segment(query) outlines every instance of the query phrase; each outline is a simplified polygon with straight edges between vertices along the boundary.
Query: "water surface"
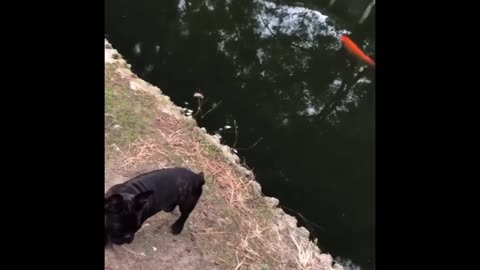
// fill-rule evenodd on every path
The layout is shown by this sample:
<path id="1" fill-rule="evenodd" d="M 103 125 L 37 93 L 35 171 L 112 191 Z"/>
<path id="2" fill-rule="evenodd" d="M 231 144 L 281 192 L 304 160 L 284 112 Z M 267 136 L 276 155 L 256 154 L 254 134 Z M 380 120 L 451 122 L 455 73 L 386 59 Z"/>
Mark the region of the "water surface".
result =
<path id="1" fill-rule="evenodd" d="M 219 133 L 224 143 L 235 147 L 248 166 L 252 168 L 266 195 L 279 198 L 282 206 L 294 211 L 318 241 L 320 249 L 353 262 L 352 269 L 374 269 L 375 235 L 375 198 L 374 194 L 375 174 L 375 72 L 360 64 L 340 47 L 339 36 L 346 32 L 374 58 L 374 12 L 359 26 L 358 20 L 369 1 L 354 5 L 352 1 L 339 1 L 328 9 L 328 3 L 308 1 L 299 2 L 287 1 L 268 2 L 264 1 L 200 1 L 106 0 L 106 37 L 132 65 L 132 70 L 142 78 L 157 86 L 177 104 L 196 111 L 199 100 L 192 95 L 199 91 L 204 97 L 202 111 L 195 118 L 210 134 Z"/>

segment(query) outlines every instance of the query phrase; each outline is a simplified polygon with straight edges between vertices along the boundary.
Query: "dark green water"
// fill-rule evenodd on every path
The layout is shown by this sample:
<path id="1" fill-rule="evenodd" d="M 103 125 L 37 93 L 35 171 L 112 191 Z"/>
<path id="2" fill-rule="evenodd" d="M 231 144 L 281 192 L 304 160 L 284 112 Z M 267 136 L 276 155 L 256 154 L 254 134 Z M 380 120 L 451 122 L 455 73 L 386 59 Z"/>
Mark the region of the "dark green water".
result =
<path id="1" fill-rule="evenodd" d="M 375 269 L 375 72 L 360 64 L 340 47 L 339 36 L 345 30 L 373 59 L 375 48 L 374 10 L 361 25 L 357 23 L 369 1 L 338 0 L 329 8 L 329 1 L 301 1 L 296 8 L 284 6 L 295 1 L 264 2 L 260 1 L 200 1 L 106 0 L 106 37 L 132 65 L 132 70 L 146 80 L 159 87 L 177 104 L 196 111 L 197 103 L 194 93 L 201 92 L 205 98 L 202 108 L 204 114 L 213 108 L 204 118 L 197 114 L 197 121 L 211 133 L 220 133 L 225 144 L 235 145 L 239 154 L 254 171 L 266 195 L 279 198 L 282 206 L 301 214 L 302 225 L 306 226 L 318 240 L 321 250 L 351 261 L 354 265 L 346 269 Z M 225 130 L 225 124 L 233 127 Z"/>

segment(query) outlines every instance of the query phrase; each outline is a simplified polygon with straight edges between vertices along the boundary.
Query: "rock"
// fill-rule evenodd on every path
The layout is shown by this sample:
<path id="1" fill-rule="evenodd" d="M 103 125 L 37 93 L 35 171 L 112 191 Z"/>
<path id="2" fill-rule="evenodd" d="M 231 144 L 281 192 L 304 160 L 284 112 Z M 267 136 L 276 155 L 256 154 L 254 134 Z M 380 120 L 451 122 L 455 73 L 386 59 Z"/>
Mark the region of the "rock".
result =
<path id="1" fill-rule="evenodd" d="M 297 228 L 297 222 L 298 222 L 295 217 L 291 216 L 287 214 L 286 213 L 283 217 L 284 221 L 288 224 L 289 227 L 293 228 Z"/>
<path id="2" fill-rule="evenodd" d="M 274 208 L 276 208 L 279 204 L 279 200 L 273 197 L 265 197 L 265 200 L 268 206 Z"/>
<path id="3" fill-rule="evenodd" d="M 243 175 L 249 179 L 253 180 L 254 179 L 254 175 L 252 171 L 249 170 L 242 166 L 238 166 L 238 169 Z"/>
<path id="4" fill-rule="evenodd" d="M 138 90 L 138 87 L 136 82 L 132 80 L 132 81 L 129 82 L 129 85 L 130 89 L 134 91 Z"/>
<path id="5" fill-rule="evenodd" d="M 332 268 L 332 269 L 337 270 L 344 270 L 343 266 L 337 263 L 335 263 Z"/>
<path id="6" fill-rule="evenodd" d="M 262 195 L 262 192 L 261 187 L 259 183 L 255 181 L 252 182 L 252 187 L 254 191 L 257 195 Z"/>
<path id="7" fill-rule="evenodd" d="M 310 232 L 304 227 L 299 227 L 298 233 L 303 237 L 308 239 L 310 234 Z"/>

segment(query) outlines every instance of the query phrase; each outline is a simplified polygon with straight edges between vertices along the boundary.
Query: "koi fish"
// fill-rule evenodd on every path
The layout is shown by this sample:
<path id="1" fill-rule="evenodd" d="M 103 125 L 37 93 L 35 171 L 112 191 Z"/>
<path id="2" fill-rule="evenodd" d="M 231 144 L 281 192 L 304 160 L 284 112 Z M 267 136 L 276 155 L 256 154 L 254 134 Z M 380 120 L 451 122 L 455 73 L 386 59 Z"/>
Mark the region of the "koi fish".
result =
<path id="1" fill-rule="evenodd" d="M 359 47 L 347 36 L 346 35 L 342 35 L 341 40 L 343 44 L 343 45 L 348 51 L 361 60 L 365 62 L 372 67 L 375 68 L 375 63 L 367 54 L 363 52 L 363 50 Z"/>

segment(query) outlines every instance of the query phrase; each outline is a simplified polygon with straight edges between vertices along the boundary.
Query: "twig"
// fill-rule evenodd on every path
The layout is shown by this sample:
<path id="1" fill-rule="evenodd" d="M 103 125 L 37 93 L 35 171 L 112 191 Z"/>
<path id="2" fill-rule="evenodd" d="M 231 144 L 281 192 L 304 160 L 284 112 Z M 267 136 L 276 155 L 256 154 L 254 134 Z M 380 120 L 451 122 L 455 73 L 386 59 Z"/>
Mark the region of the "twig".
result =
<path id="1" fill-rule="evenodd" d="M 277 38 L 277 34 L 273 33 L 273 32 L 268 25 L 263 17 L 260 17 L 264 25 L 271 34 L 276 38 Z"/>
<path id="2" fill-rule="evenodd" d="M 221 101 L 209 110 L 204 114 L 202 114 L 201 118 L 203 119 L 207 114 L 218 107 L 223 101 L 222 99 Z"/>
<path id="3" fill-rule="evenodd" d="M 203 98 L 199 97 L 197 97 L 198 101 L 198 105 L 197 112 L 192 116 L 195 116 L 199 113 L 201 113 L 201 108 L 203 104 Z"/>
<path id="4" fill-rule="evenodd" d="M 207 235 L 212 234 L 224 234 L 227 232 L 197 232 L 197 234 Z"/>
<path id="5" fill-rule="evenodd" d="M 247 148 L 235 148 L 238 150 L 249 150 L 257 145 L 263 138 L 262 136 L 261 138 L 257 140 L 254 144 Z"/>
<path id="6" fill-rule="evenodd" d="M 237 134 L 237 129 L 236 120 L 234 120 L 235 134 L 235 141 L 232 147 L 233 148 L 235 148 L 237 142 L 238 132 Z"/>
<path id="7" fill-rule="evenodd" d="M 275 231 L 277 235 L 279 243 L 280 242 L 282 242 L 282 238 L 279 232 L 278 228 L 279 227 L 275 225 Z"/>
<path id="8" fill-rule="evenodd" d="M 130 250 L 127 248 L 123 246 L 121 246 L 125 251 L 126 249 L 126 251 L 138 256 L 142 256 L 145 257 L 146 255 L 142 253 L 138 253 Z"/>
<path id="9" fill-rule="evenodd" d="M 300 213 L 299 212 L 285 206 L 281 205 L 280 207 L 288 210 L 300 216 L 304 221 L 306 223 L 309 225 L 313 225 L 322 230 L 325 232 L 326 232 L 326 229 L 325 229 L 319 225 L 313 222 L 312 222 Z"/>
<path id="10" fill-rule="evenodd" d="M 240 263 L 239 263 L 235 269 L 236 270 L 240 268 L 243 263 L 243 262 L 245 259 L 244 257 Z"/>
<path id="11" fill-rule="evenodd" d="M 237 262 L 238 265 L 237 266 L 235 269 L 235 270 L 239 269 L 241 265 L 242 265 L 244 260 L 245 260 L 245 257 L 243 258 L 241 262 L 239 262 L 237 254 L 238 252 L 238 250 L 236 250 L 235 253 L 235 255 Z"/>

